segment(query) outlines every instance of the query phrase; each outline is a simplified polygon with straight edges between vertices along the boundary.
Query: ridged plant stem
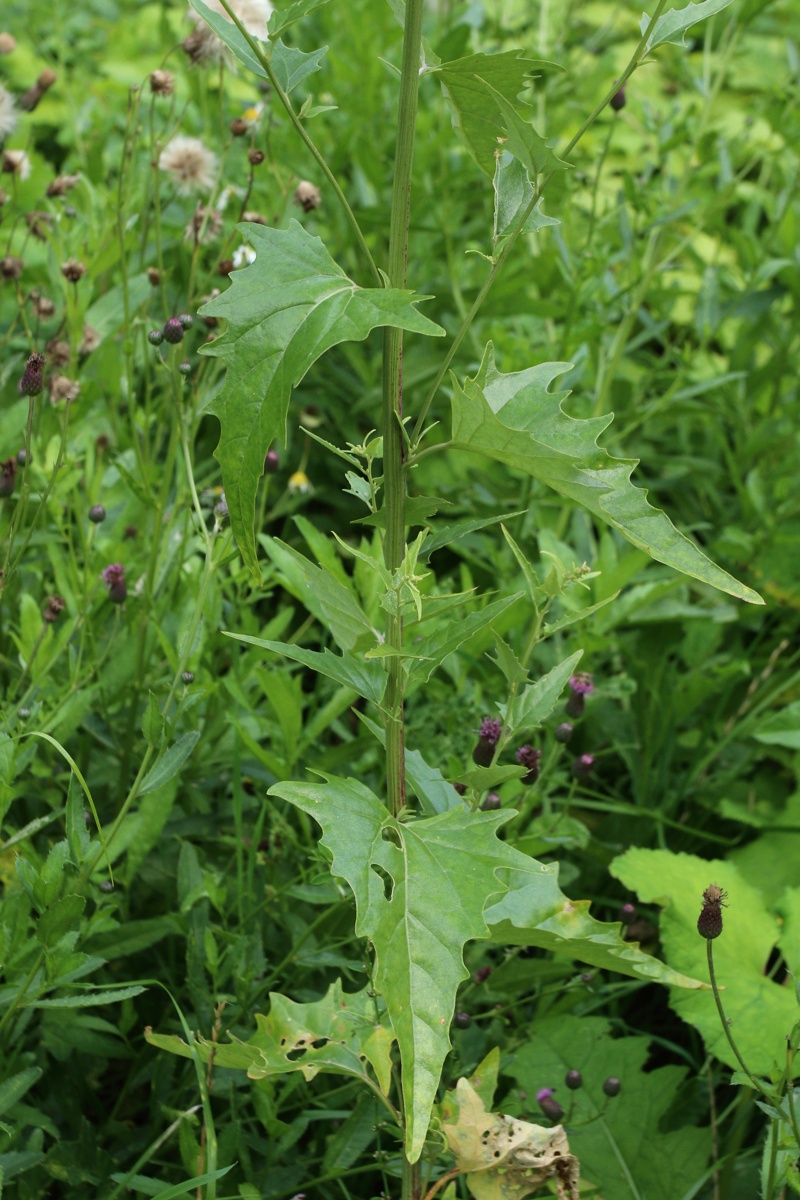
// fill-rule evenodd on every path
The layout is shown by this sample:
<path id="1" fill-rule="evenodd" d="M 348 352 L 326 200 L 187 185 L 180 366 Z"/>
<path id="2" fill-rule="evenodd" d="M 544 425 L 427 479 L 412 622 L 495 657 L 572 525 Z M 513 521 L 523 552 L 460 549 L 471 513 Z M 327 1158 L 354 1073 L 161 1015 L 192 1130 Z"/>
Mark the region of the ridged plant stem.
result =
<path id="1" fill-rule="evenodd" d="M 423 0 L 408 0 L 406 5 L 389 244 L 388 274 L 391 287 L 404 288 L 406 281 L 412 168 L 418 97 Z M 383 341 L 383 439 L 384 499 L 386 520 L 384 559 L 387 570 L 394 572 L 401 568 L 405 557 L 405 506 L 406 480 L 402 423 L 402 371 L 403 333 L 400 329 L 386 328 Z M 388 681 L 386 695 L 386 754 L 388 806 L 394 815 L 405 805 L 404 739 L 403 728 L 403 671 L 401 657 L 389 656 L 388 661 Z M 402 647 L 403 625 L 399 596 L 396 592 L 398 609 L 388 614 L 386 635 L 387 645 L 398 650 Z"/>

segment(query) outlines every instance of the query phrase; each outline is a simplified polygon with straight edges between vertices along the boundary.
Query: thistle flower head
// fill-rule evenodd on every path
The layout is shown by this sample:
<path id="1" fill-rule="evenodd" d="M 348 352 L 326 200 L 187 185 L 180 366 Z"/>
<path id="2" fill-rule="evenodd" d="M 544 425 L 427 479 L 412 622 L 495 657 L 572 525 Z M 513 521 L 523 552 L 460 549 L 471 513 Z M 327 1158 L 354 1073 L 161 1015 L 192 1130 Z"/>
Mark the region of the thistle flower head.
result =
<path id="1" fill-rule="evenodd" d="M 319 207 L 321 202 L 321 194 L 319 189 L 309 181 L 301 180 L 298 184 L 293 197 L 295 203 L 302 208 L 304 212 L 309 212 Z"/>
<path id="2" fill-rule="evenodd" d="M 101 573 L 102 579 L 108 590 L 109 597 L 112 602 L 118 604 L 123 602 L 127 597 L 127 590 L 124 567 L 118 563 L 108 565 Z"/>
<path id="3" fill-rule="evenodd" d="M 568 681 L 569 686 L 576 695 L 585 695 L 591 694 L 594 690 L 594 685 L 591 674 L 584 672 L 580 672 L 571 676 Z"/>
<path id="4" fill-rule="evenodd" d="M 24 150 L 17 150 L 5 149 L 2 155 L 2 171 L 7 174 L 16 175 L 23 181 L 28 178 L 31 172 L 31 167 L 30 160 L 27 154 Z"/>
<path id="5" fill-rule="evenodd" d="M 226 56 L 226 49 L 224 44 L 198 16 L 191 8 L 187 16 L 194 22 L 193 30 L 183 43 L 183 48 L 193 63 L 218 62 Z M 256 38 L 265 39 L 267 22 L 273 10 L 272 4 L 267 0 L 230 0 L 230 7 L 250 35 Z M 231 20 L 219 0 L 208 0 L 208 7 L 226 19 Z"/>
<path id="6" fill-rule="evenodd" d="M 194 191 L 208 191 L 212 187 L 217 163 L 216 155 L 198 138 L 179 135 L 169 141 L 159 157 L 159 168 L 169 174 L 181 194 L 188 194 Z"/>
<path id="7" fill-rule="evenodd" d="M 706 888 L 703 894 L 701 911 L 697 924 L 697 928 L 700 935 L 708 940 L 716 938 L 721 934 L 723 927 L 722 908 L 727 898 L 727 893 L 715 883 Z"/>
<path id="8" fill-rule="evenodd" d="M 529 786 L 536 782 L 539 776 L 542 754 L 541 750 L 535 748 L 530 745 L 524 745 L 517 750 L 516 755 L 517 763 L 527 769 L 527 774 L 523 777 L 522 782 L 524 785 Z"/>
<path id="9" fill-rule="evenodd" d="M 45 359 L 41 353 L 33 353 L 28 359 L 23 373 L 18 385 L 19 394 L 31 397 L 41 394 L 44 386 L 43 371 Z"/>
<path id="10" fill-rule="evenodd" d="M 49 596 L 42 614 L 44 620 L 48 623 L 55 623 L 66 605 L 66 600 L 61 596 L 57 594 Z"/>

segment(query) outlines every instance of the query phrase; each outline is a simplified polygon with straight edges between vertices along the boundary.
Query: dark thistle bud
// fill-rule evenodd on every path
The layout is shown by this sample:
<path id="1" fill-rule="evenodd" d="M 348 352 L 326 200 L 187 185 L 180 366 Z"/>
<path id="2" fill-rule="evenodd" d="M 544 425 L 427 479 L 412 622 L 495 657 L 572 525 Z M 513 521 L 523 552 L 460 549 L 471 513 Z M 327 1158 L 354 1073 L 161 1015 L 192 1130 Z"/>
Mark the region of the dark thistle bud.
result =
<path id="1" fill-rule="evenodd" d="M 489 792 L 480 806 L 482 811 L 495 811 L 501 808 L 502 804 L 500 796 L 494 792 Z"/>
<path id="2" fill-rule="evenodd" d="M 560 1121 L 564 1114 L 564 1111 L 560 1104 L 554 1099 L 554 1093 L 553 1089 L 547 1088 L 542 1088 L 536 1094 L 536 1099 L 542 1112 L 548 1117 L 556 1122 Z"/>
<path id="3" fill-rule="evenodd" d="M 502 734 L 502 726 L 499 720 L 485 717 L 479 730 L 479 740 L 473 751 L 473 761 L 480 766 L 490 766 L 494 755 L 494 750 Z"/>
<path id="4" fill-rule="evenodd" d="M 43 370 L 45 362 L 44 355 L 34 352 L 28 359 L 22 376 L 18 385 L 19 394 L 33 397 L 40 394 L 44 387 Z"/>
<path id="5" fill-rule="evenodd" d="M 610 100 L 610 107 L 616 112 L 622 110 L 626 104 L 626 95 L 625 88 L 623 85 Z"/>
<path id="6" fill-rule="evenodd" d="M 279 469 L 280 463 L 279 456 L 276 450 L 271 449 L 267 451 L 264 462 L 264 472 L 268 474 L 276 473 Z"/>
<path id="7" fill-rule="evenodd" d="M 181 374 L 186 377 L 190 376 L 192 372 L 192 364 L 188 361 L 184 361 L 179 364 L 178 369 Z"/>
<path id="8" fill-rule="evenodd" d="M 571 1069 L 566 1073 L 564 1082 L 567 1088 L 571 1090 L 577 1090 L 581 1088 L 583 1084 L 582 1073 L 576 1069 Z"/>
<path id="9" fill-rule="evenodd" d="M 74 259 L 70 259 L 61 266 L 61 273 L 69 282 L 76 283 L 82 278 L 86 271 L 86 268 L 84 264 Z"/>
<path id="10" fill-rule="evenodd" d="M 457 1012 L 454 1017 L 454 1023 L 457 1028 L 461 1029 L 465 1029 L 469 1028 L 472 1022 L 472 1018 L 470 1013 L 461 1011 L 463 1012 Z"/>
<path id="11" fill-rule="evenodd" d="M 151 266 L 147 268 L 146 272 L 149 282 L 152 287 L 157 287 L 161 281 L 161 272 L 156 268 Z"/>
<path id="12" fill-rule="evenodd" d="M 188 686 L 194 682 L 195 677 L 192 671 L 187 670 L 182 673 L 181 678 L 183 683 Z"/>
<path id="13" fill-rule="evenodd" d="M 453 786 L 458 795 L 463 797 L 466 794 L 467 788 L 465 784 L 456 782 Z"/>
<path id="14" fill-rule="evenodd" d="M 607 1078 L 602 1085 L 602 1089 L 605 1095 L 609 1097 L 615 1097 L 620 1093 L 621 1087 L 621 1082 L 619 1078 L 611 1076 Z"/>
<path id="15" fill-rule="evenodd" d="M 542 754 L 541 750 L 536 749 L 529 745 L 526 745 L 517 750 L 516 755 L 517 763 L 523 766 L 527 769 L 527 774 L 523 776 L 521 781 L 524 786 L 531 786 L 536 782 L 539 776 Z"/>
<path id="16" fill-rule="evenodd" d="M 473 977 L 474 982 L 479 985 L 484 983 L 492 973 L 492 969 L 489 965 L 480 967 L 474 972 Z"/>
<path id="17" fill-rule="evenodd" d="M 248 160 L 252 166 L 260 165 L 265 160 L 265 155 L 263 151 L 259 149 L 253 148 L 248 151 Z"/>
<path id="18" fill-rule="evenodd" d="M 116 604 L 123 603 L 127 597 L 127 589 L 124 568 L 121 564 L 111 564 L 102 571 L 102 578 L 108 590 L 110 600 Z"/>
<path id="19" fill-rule="evenodd" d="M 638 912 L 635 905 L 631 903 L 625 903 L 620 909 L 618 915 L 618 920 L 625 926 L 630 926 L 635 922 L 638 916 Z"/>
<path id="20" fill-rule="evenodd" d="M 593 982 L 594 976 L 593 972 L 585 972 L 580 975 L 581 982 L 587 985 Z"/>
<path id="21" fill-rule="evenodd" d="M 583 754 L 573 762 L 571 770 L 574 777 L 578 779 L 583 779 L 588 777 L 591 773 L 593 769 L 595 760 L 593 755 L 589 754 Z"/>
<path id="22" fill-rule="evenodd" d="M 162 331 L 155 328 L 148 333 L 148 340 L 152 346 L 160 346 L 164 339 L 164 335 Z"/>
<path id="23" fill-rule="evenodd" d="M 183 339 L 184 333 L 184 327 L 180 317 L 173 317 L 167 320 L 162 330 L 164 340 L 171 344 L 178 344 Z"/>
<path id="24" fill-rule="evenodd" d="M 560 743 L 565 744 L 569 742 L 572 737 L 574 732 L 574 728 L 572 724 L 568 722 L 563 722 L 558 725 L 554 732 L 555 740 Z"/>
<path id="25" fill-rule="evenodd" d="M 10 497 L 13 493 L 15 488 L 16 462 L 15 458 L 11 457 L 0 464 L 0 498 L 5 498 Z"/>
<path id="26" fill-rule="evenodd" d="M 42 614 L 44 620 L 49 623 L 55 623 L 66 605 L 66 602 L 62 596 L 56 594 L 51 596 L 47 599 L 45 607 Z"/>
<path id="27" fill-rule="evenodd" d="M 33 457 L 31 453 L 23 447 L 17 452 L 16 461 L 17 466 L 24 469 L 33 462 Z"/>
<path id="28" fill-rule="evenodd" d="M 192 315 L 184 313 L 178 316 L 177 320 L 179 321 L 183 329 L 186 330 L 190 329 L 193 325 L 194 319 Z"/>
<path id="29" fill-rule="evenodd" d="M 233 259 L 227 258 L 219 261 L 217 268 L 217 273 L 223 277 L 227 277 L 234 271 L 234 264 Z"/>
<path id="30" fill-rule="evenodd" d="M 247 134 L 249 127 L 248 121 L 241 117 L 237 117 L 231 123 L 230 128 L 231 134 L 235 137 L 241 137 Z"/>
<path id="31" fill-rule="evenodd" d="M 717 937 L 721 934 L 723 927 L 722 908 L 728 895 L 715 883 L 705 889 L 702 900 L 702 908 L 697 924 L 697 929 L 701 936 L 709 940 Z"/>
<path id="32" fill-rule="evenodd" d="M 134 525 L 130 524 L 125 527 L 123 534 L 123 540 L 132 540 L 136 538 L 138 533 L 138 528 Z"/>
<path id="33" fill-rule="evenodd" d="M 579 672 L 570 677 L 568 683 L 572 693 L 569 698 L 565 707 L 567 712 L 570 716 L 577 717 L 583 715 L 585 704 L 585 696 L 590 694 L 595 690 L 591 675 L 584 672 Z"/>
<path id="34" fill-rule="evenodd" d="M 106 509 L 101 505 L 94 505 L 90 507 L 88 514 L 89 521 L 94 524 L 99 524 L 105 521 L 106 517 Z"/>

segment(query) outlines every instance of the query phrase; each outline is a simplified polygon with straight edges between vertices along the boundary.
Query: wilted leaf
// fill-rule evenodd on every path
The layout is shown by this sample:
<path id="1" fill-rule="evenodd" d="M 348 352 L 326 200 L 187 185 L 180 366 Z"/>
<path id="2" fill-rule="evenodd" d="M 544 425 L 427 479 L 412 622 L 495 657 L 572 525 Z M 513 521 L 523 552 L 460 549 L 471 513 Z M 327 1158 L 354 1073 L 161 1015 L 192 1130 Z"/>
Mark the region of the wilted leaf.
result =
<path id="1" fill-rule="evenodd" d="M 579 1162 L 572 1154 L 562 1125 L 547 1128 L 505 1115 L 487 1112 L 482 1100 L 466 1078 L 461 1078 L 443 1109 L 443 1131 L 460 1170 L 465 1173 L 469 1191 L 476 1200 L 522 1200 L 550 1181 L 555 1183 L 557 1197 L 578 1200 Z"/>
<path id="2" fill-rule="evenodd" d="M 270 993 L 270 1014 L 256 1014 L 257 1032 L 247 1042 L 234 1039 L 229 1043 L 216 1043 L 197 1037 L 194 1048 L 203 1062 L 208 1062 L 213 1049 L 215 1066 L 245 1069 L 250 1078 L 258 1079 L 299 1070 L 308 1081 L 322 1071 L 350 1075 L 366 1082 L 371 1080 L 366 1068 L 367 1061 L 373 1068 L 381 1090 L 387 1095 L 390 1086 L 392 1033 L 377 1007 L 378 1001 L 365 989 L 355 994 L 345 994 L 338 979 L 320 1000 L 305 1004 L 299 1004 L 277 993 Z M 158 1035 L 147 1029 L 145 1036 L 150 1044 L 183 1057 L 193 1058 L 193 1048 L 176 1035 Z"/>

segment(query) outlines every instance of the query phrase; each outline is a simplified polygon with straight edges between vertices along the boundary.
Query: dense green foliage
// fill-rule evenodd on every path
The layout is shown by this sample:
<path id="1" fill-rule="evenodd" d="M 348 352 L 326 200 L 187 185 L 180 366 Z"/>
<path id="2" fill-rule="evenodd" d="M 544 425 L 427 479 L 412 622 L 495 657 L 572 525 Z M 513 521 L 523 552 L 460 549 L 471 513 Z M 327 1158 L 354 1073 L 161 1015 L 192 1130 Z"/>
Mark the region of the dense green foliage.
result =
<path id="1" fill-rule="evenodd" d="M 7 1 L 0 40 L 0 235 L 0 1191 L 9 1196 L 319 1197 L 419 1199 L 444 1171 L 462 1169 L 436 1195 L 506 1200 L 555 1186 L 534 1173 L 555 1145 L 599 1200 L 772 1200 L 800 1189 L 795 1092 L 800 955 L 799 409 L 799 0 L 704 0 L 688 19 L 666 12 L 624 94 L 569 145 L 633 58 L 649 19 L 629 0 L 426 1 L 406 283 L 387 276 L 404 5 L 378 0 L 282 3 L 270 19 L 269 70 L 225 18 L 196 3 L 235 51 L 209 60 L 202 26 L 177 3 Z M 384 329 L 402 330 L 407 542 L 392 562 L 388 432 L 381 410 Z M 712 880 L 728 893 L 715 970 L 752 1086 L 720 1023 L 696 920 Z M 392 804 L 392 682 L 405 691 L 405 807 Z M 472 756 L 485 717 L 503 728 L 480 764 Z M 469 307 L 502 263 L 473 322 Z M 586 700 L 568 684 L 588 672 Z"/>

